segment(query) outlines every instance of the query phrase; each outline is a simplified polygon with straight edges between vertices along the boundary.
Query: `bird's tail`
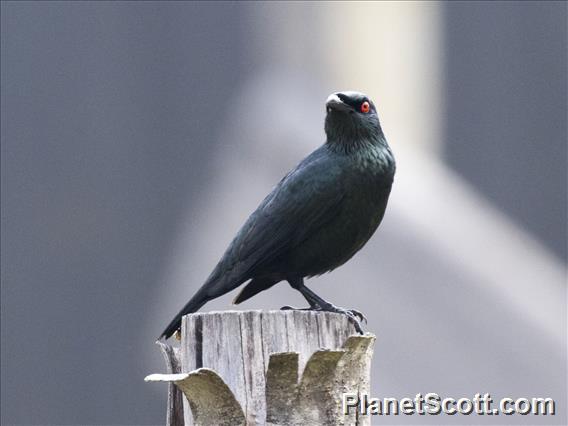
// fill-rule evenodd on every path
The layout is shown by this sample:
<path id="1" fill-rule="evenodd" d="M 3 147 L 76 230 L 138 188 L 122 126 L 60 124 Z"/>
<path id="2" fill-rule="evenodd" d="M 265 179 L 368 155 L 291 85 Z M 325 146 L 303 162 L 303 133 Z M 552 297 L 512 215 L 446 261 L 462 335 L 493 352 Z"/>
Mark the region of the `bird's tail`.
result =
<path id="1" fill-rule="evenodd" d="M 164 338 L 166 339 L 172 336 L 181 326 L 181 321 L 183 316 L 187 314 L 195 312 L 201 308 L 205 303 L 211 299 L 206 293 L 205 288 L 201 288 L 189 301 L 174 318 L 169 324 L 160 336 L 160 339 Z"/>

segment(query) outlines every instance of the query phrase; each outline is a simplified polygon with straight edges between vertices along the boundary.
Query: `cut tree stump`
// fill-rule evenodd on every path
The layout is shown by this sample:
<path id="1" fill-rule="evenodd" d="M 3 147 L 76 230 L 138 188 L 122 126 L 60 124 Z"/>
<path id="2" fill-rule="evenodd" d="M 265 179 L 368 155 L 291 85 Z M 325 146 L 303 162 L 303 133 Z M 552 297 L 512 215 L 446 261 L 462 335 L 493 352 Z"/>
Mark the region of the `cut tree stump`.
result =
<path id="1" fill-rule="evenodd" d="M 181 346 L 174 348 L 162 342 L 158 342 L 165 358 L 168 374 L 154 374 L 147 377 L 146 381 L 164 381 L 169 383 L 167 415 L 167 425 L 231 426 L 240 425 L 370 425 L 370 417 L 354 412 L 343 413 L 343 393 L 370 394 L 370 372 L 375 336 L 367 333 L 364 337 L 358 334 L 345 315 L 323 312 L 282 310 L 276 311 L 228 311 L 190 314 L 184 317 L 182 323 Z"/>

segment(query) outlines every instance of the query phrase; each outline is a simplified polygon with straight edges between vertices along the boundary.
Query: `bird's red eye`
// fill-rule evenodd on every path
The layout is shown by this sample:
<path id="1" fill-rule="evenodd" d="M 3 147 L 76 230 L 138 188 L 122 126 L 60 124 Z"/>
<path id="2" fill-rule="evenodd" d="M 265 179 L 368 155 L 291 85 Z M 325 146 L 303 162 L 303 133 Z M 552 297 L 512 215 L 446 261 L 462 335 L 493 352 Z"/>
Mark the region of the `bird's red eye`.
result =
<path id="1" fill-rule="evenodd" d="M 370 105 L 368 101 L 365 101 L 361 104 L 360 109 L 362 113 L 368 113 L 370 110 Z"/>

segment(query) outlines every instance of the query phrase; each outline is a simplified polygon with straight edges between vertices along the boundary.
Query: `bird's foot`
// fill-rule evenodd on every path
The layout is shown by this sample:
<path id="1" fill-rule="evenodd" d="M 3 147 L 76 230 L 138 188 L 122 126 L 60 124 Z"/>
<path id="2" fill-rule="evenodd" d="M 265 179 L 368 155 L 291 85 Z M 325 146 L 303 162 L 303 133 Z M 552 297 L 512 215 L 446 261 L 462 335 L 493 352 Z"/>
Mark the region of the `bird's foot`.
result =
<path id="1" fill-rule="evenodd" d="M 367 317 L 361 312 L 357 310 L 353 309 L 352 309 L 348 311 L 350 312 L 358 318 L 360 322 L 362 322 L 366 325 L 368 322 Z"/>
<path id="2" fill-rule="evenodd" d="M 304 311 L 309 310 L 314 311 L 339 313 L 347 316 L 354 326 L 356 330 L 359 334 L 364 334 L 361 324 L 361 322 L 367 323 L 367 319 L 365 315 L 359 311 L 354 309 L 348 309 L 342 308 L 328 303 L 322 306 L 314 306 L 306 308 L 299 308 L 288 306 L 283 306 L 280 310 L 299 310 Z"/>
<path id="3" fill-rule="evenodd" d="M 328 312 L 332 312 L 342 314 L 347 316 L 350 321 L 354 326 L 356 330 L 359 334 L 364 334 L 361 324 L 361 322 L 367 323 L 366 317 L 360 312 L 356 310 L 352 309 L 347 309 L 340 307 L 335 306 L 329 303 L 325 305 L 317 308 L 317 310 Z"/>

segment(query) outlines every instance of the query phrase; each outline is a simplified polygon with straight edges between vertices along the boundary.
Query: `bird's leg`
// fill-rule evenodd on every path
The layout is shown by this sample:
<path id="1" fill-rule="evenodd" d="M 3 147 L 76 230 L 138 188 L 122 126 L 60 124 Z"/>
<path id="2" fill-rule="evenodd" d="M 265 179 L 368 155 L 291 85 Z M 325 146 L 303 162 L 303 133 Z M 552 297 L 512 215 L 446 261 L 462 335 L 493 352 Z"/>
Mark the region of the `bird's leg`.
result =
<path id="1" fill-rule="evenodd" d="M 305 308 L 298 308 L 286 305 L 281 308 L 281 310 L 315 310 L 320 306 L 312 299 L 308 298 L 302 293 L 308 302 L 311 307 Z M 300 288 L 305 287 L 303 283 L 303 278 L 294 279 L 296 278 L 291 278 L 287 280 L 292 287 L 297 290 L 301 292 Z M 318 298 L 322 301 L 324 299 Z"/>
<path id="2" fill-rule="evenodd" d="M 363 321 L 366 323 L 367 321 L 366 317 L 360 312 L 356 310 L 352 309 L 348 310 L 340 307 L 337 307 L 321 298 L 306 286 L 302 284 L 301 288 L 298 289 L 310 304 L 312 309 L 333 312 L 343 313 L 347 312 L 358 317 L 359 321 Z M 313 303 L 309 301 L 313 301 Z"/>
<path id="3" fill-rule="evenodd" d="M 351 310 L 335 306 L 320 297 L 304 285 L 303 278 L 287 279 L 291 286 L 300 292 L 308 302 L 310 304 L 310 308 L 304 308 L 300 309 L 286 306 L 281 309 L 313 310 L 319 311 L 340 313 L 346 315 L 353 324 L 357 332 L 364 334 L 361 325 L 361 321 L 367 322 L 366 317 L 360 312 L 356 310 Z"/>

